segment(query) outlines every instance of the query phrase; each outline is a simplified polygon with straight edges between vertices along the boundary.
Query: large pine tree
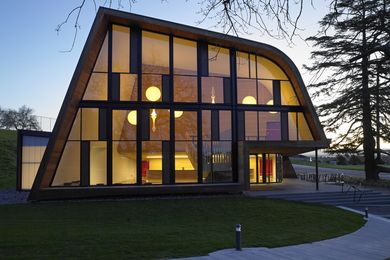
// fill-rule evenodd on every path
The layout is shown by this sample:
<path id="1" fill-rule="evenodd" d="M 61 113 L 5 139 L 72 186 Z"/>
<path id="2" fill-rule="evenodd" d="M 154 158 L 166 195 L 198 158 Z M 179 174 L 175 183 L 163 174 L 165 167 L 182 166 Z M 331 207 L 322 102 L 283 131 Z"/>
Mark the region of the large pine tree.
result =
<path id="1" fill-rule="evenodd" d="M 366 179 L 378 179 L 378 171 L 375 160 L 376 146 L 376 135 L 386 141 L 390 141 L 389 128 L 390 118 L 389 57 L 376 50 L 390 42 L 390 0 L 338 0 L 333 2 L 329 12 L 320 22 L 321 30 L 317 35 L 307 39 L 314 43 L 316 50 L 312 52 L 313 63 L 305 67 L 315 75 L 308 87 L 313 91 L 320 117 L 327 131 L 336 133 L 337 137 L 333 140 L 331 149 L 336 151 L 355 152 L 362 148 L 364 152 Z"/>

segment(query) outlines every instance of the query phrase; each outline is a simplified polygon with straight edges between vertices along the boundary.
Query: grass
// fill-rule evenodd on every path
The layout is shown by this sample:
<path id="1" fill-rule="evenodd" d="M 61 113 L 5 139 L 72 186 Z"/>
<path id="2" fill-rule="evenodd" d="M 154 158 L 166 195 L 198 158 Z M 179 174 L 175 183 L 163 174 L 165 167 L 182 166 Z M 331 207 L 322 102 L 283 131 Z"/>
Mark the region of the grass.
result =
<path id="1" fill-rule="evenodd" d="M 364 165 L 337 165 L 321 162 L 319 162 L 318 165 L 319 167 L 326 168 L 342 169 L 349 170 L 359 170 L 363 171 L 364 169 Z M 297 160 L 291 159 L 291 163 L 293 164 L 302 165 L 311 166 L 315 167 L 315 161 L 310 162 L 310 161 Z"/>
<path id="2" fill-rule="evenodd" d="M 360 215 L 329 206 L 312 205 L 287 201 L 230 196 L 224 197 L 182 199 L 111 201 L 56 202 L 22 205 L 0 205 L 0 255 L 4 258 L 84 258 L 147 259 L 181 257 L 204 255 L 220 249 L 234 247 L 234 228 L 237 223 L 242 224 L 242 242 L 244 247 L 276 247 L 311 242 L 339 236 L 355 231 L 363 225 L 364 221 Z"/>
<path id="3" fill-rule="evenodd" d="M 12 130 L 0 130 L 0 188 L 14 188 L 16 181 L 16 146 L 17 140 L 16 142 L 17 136 L 16 131 Z"/>

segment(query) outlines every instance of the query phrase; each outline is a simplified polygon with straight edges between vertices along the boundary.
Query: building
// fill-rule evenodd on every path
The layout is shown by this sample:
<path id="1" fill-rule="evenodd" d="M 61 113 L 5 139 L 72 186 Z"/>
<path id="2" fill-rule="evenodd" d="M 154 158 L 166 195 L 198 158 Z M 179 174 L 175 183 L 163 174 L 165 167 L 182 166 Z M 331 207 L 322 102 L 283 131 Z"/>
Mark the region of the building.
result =
<path id="1" fill-rule="evenodd" d="M 298 70 L 291 60 L 281 51 L 269 45 L 183 25 L 110 9 L 100 8 L 96 17 L 69 87 L 29 196 L 29 200 L 109 196 L 124 196 L 146 194 L 224 192 L 239 192 L 250 188 L 250 184 L 280 182 L 283 177 L 283 157 L 326 147 L 328 143 Z"/>

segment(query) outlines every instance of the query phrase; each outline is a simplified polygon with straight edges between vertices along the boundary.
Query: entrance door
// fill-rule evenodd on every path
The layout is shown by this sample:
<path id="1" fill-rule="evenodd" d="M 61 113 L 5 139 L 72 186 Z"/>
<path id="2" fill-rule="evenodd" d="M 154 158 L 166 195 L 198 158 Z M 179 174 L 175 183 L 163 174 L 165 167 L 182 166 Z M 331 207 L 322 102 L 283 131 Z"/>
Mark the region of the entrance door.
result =
<path id="1" fill-rule="evenodd" d="M 276 182 L 276 154 L 250 154 L 249 163 L 249 173 L 250 183 L 252 184 L 265 183 L 269 183 Z"/>

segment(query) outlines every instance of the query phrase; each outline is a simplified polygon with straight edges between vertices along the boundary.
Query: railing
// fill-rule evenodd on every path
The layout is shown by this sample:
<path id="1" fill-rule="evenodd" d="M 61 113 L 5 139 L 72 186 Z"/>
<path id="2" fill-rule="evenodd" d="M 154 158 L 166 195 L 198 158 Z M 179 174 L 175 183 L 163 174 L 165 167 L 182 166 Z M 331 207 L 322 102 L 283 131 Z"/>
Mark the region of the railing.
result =
<path id="1" fill-rule="evenodd" d="M 56 120 L 56 118 L 54 118 L 43 116 L 35 116 L 37 120 L 41 131 L 45 131 L 50 132 L 52 131 Z"/>

